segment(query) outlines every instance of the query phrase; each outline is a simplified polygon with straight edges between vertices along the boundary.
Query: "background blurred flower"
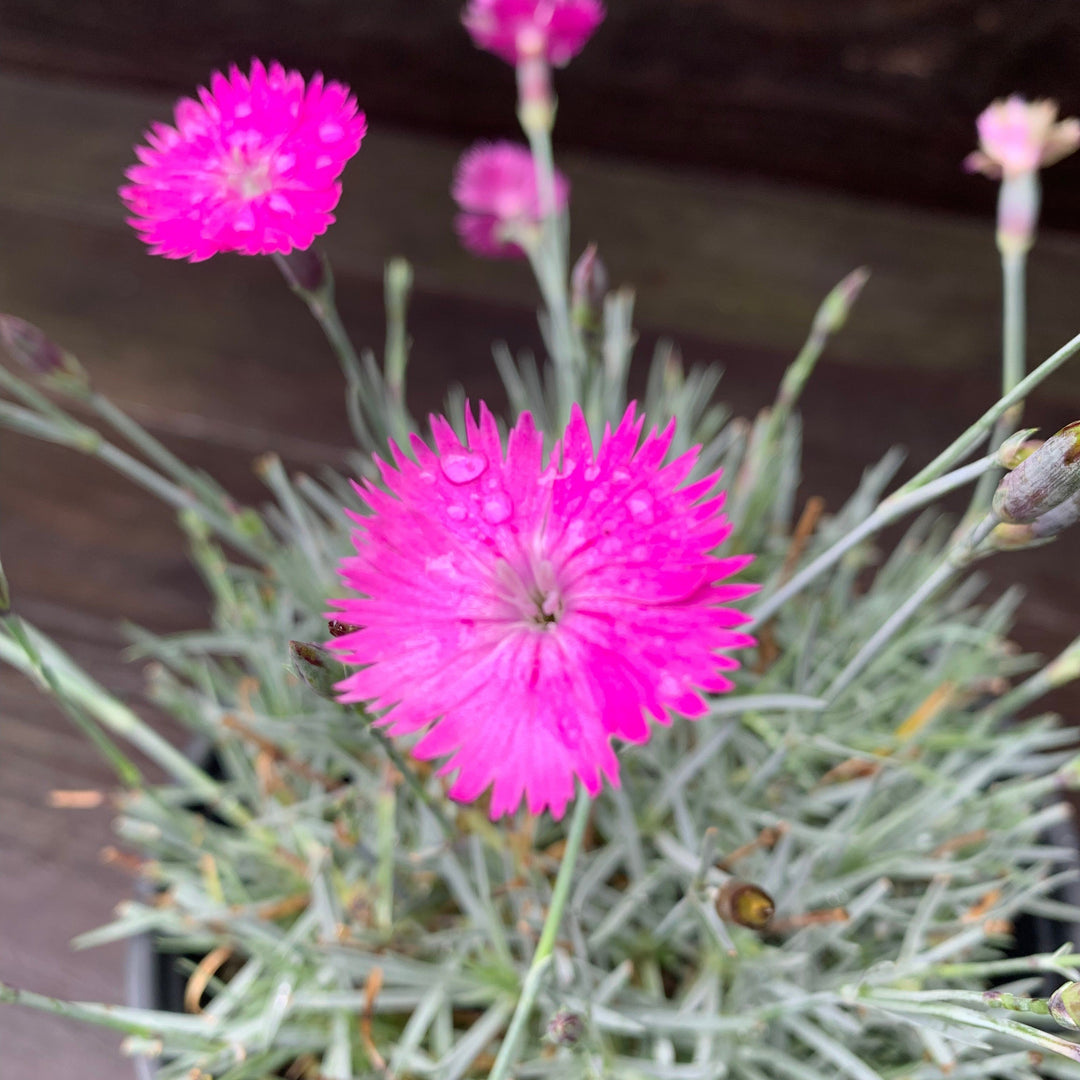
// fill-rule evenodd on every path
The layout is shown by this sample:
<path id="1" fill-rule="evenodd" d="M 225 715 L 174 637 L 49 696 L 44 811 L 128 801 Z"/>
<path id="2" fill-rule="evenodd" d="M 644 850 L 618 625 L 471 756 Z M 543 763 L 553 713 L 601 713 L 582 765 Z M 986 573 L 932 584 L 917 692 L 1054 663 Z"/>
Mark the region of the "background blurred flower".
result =
<path id="1" fill-rule="evenodd" d="M 967 170 L 981 172 L 993 179 L 1013 176 L 1053 164 L 1076 150 L 1080 143 L 1080 121 L 1074 118 L 1057 121 L 1058 105 L 1052 100 L 1027 101 L 1018 94 L 995 101 L 982 112 L 976 121 L 981 148 L 964 159 Z"/>
<path id="2" fill-rule="evenodd" d="M 600 0 L 471 0 L 463 15 L 463 23 L 478 47 L 491 52 L 512 64 L 518 63 L 526 53 L 541 53 L 554 66 L 563 66 L 577 54 L 603 20 L 605 12 Z"/>
<path id="3" fill-rule="evenodd" d="M 506 140 L 493 143 L 481 142 L 466 151 L 459 160 L 452 186 L 453 196 L 462 211 L 454 224 L 464 246 L 475 253 L 490 257 L 516 257 L 524 254 L 521 245 L 508 237 L 514 233 L 520 234 L 539 225 L 542 216 L 534 157 L 527 147 Z M 568 204 L 570 184 L 564 175 L 555 170 L 555 210 L 561 214 Z"/>
<path id="4" fill-rule="evenodd" d="M 604 776 L 616 784 L 619 772 L 611 738 L 639 743 L 649 740 L 648 715 L 666 724 L 672 712 L 699 717 L 707 708 L 699 692 L 732 689 L 723 672 L 738 666 L 723 650 L 751 645 L 753 639 L 732 629 L 748 618 L 723 604 L 747 596 L 755 586 L 718 583 L 748 565 L 750 556 L 717 557 L 714 550 L 729 534 L 715 475 L 683 487 L 697 457 L 696 449 L 663 466 L 675 424 L 639 443 L 643 422 L 632 405 L 614 434 L 607 428 L 598 453 L 578 407 L 545 466 L 542 435 L 524 412 L 509 437 L 505 456 L 495 420 L 481 405 L 479 425 L 466 410 L 466 446 L 443 417 L 431 419 L 436 451 L 414 436 L 415 463 L 391 445 L 395 466 L 379 464 L 389 493 L 368 482 L 362 491 L 375 516 L 357 516 L 356 556 L 342 561 L 342 579 L 359 597 L 333 601 L 343 619 L 365 627 L 328 643 L 348 664 L 365 665 L 339 684 L 342 701 L 367 702 L 394 736 L 429 729 L 413 750 L 421 760 L 450 755 L 441 772 L 457 772 L 450 796 L 468 802 L 492 786 L 491 817 L 514 811 L 524 797 L 530 810 L 562 816 L 578 776 L 589 793 L 598 793 Z"/>
<path id="5" fill-rule="evenodd" d="M 155 254 L 198 261 L 224 251 L 252 254 L 284 253 L 309 246 L 333 221 L 342 186 L 336 181 L 348 160 L 357 152 L 366 130 L 366 119 L 346 86 L 315 75 L 307 86 L 299 73 L 272 62 L 268 70 L 256 59 L 248 77 L 232 66 L 228 76 L 214 72 L 208 89 L 198 88 L 199 101 L 182 98 L 175 109 L 175 127 L 158 123 L 146 135 L 147 145 L 135 148 L 140 163 L 127 171 L 130 183 L 119 192 L 133 216 L 128 220 Z"/>

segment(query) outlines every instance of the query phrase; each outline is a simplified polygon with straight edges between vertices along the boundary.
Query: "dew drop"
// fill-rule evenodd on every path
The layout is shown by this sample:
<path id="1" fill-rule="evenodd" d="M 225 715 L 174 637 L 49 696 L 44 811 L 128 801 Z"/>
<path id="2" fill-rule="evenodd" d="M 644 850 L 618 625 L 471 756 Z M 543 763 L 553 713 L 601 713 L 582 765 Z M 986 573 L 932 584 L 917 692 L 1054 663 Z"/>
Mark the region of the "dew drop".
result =
<path id="1" fill-rule="evenodd" d="M 602 485 L 592 489 L 589 493 L 588 497 L 592 502 L 599 503 L 606 501 L 610 495 L 606 485 Z"/>
<path id="2" fill-rule="evenodd" d="M 442 471 L 450 482 L 459 485 L 467 484 L 478 478 L 487 469 L 488 461 L 483 453 L 470 451 L 454 451 L 444 455 L 440 462 Z"/>
<path id="3" fill-rule="evenodd" d="M 422 483 L 429 485 L 434 483 L 436 479 L 435 475 L 431 471 L 425 470 L 419 473 L 419 478 Z"/>
<path id="4" fill-rule="evenodd" d="M 483 503 L 481 514 L 488 523 L 495 525 L 501 524 L 509 519 L 513 511 L 513 505 L 510 497 L 500 490 L 489 493 Z"/>
<path id="5" fill-rule="evenodd" d="M 463 521 L 467 516 L 467 510 L 462 506 L 454 504 L 447 507 L 446 513 L 448 517 L 455 521 Z"/>
<path id="6" fill-rule="evenodd" d="M 653 498 L 649 492 L 642 490 L 631 495 L 627 501 L 627 506 L 634 521 L 643 525 L 651 525 L 655 519 Z"/>
<path id="7" fill-rule="evenodd" d="M 598 477 L 600 473 L 600 467 L 594 464 L 586 469 L 584 473 L 584 479 L 589 482 L 595 481 Z"/>
<path id="8" fill-rule="evenodd" d="M 621 483 L 628 481 L 630 478 L 630 474 L 625 470 L 620 468 L 615 470 L 612 475 L 614 480 Z"/>

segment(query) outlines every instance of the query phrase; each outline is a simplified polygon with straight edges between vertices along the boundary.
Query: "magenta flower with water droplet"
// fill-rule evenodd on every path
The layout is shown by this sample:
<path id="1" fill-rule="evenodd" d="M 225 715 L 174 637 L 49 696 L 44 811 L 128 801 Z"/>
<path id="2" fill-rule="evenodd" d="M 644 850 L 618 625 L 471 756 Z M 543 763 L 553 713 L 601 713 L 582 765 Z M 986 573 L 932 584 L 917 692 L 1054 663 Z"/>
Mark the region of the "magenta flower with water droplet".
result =
<path id="1" fill-rule="evenodd" d="M 155 254 L 197 262 L 222 252 L 253 254 L 287 253 L 308 247 L 334 220 L 333 211 L 342 193 L 338 179 L 349 159 L 357 152 L 366 131 L 366 120 L 346 86 L 317 74 L 306 84 L 298 71 L 254 60 L 248 76 L 233 66 L 227 76 L 215 71 L 208 88 L 198 88 L 198 101 L 182 97 L 175 109 L 175 127 L 157 122 L 146 135 L 146 145 L 135 147 L 139 163 L 126 171 L 130 182 L 119 191 L 132 216 L 127 220 Z"/>
<path id="2" fill-rule="evenodd" d="M 338 687 L 340 701 L 365 703 L 393 736 L 424 733 L 412 750 L 419 759 L 443 758 L 452 798 L 470 802 L 490 788 L 492 818 L 514 811 L 523 800 L 534 814 L 547 808 L 560 817 L 573 794 L 576 776 L 591 795 L 620 775 L 612 741 L 646 742 L 651 719 L 667 724 L 674 713 L 696 718 L 708 710 L 702 694 L 730 691 L 731 651 L 754 643 L 737 629 L 748 617 L 729 606 L 756 588 L 725 581 L 750 563 L 750 557 L 715 554 L 730 531 L 716 474 L 686 484 L 697 457 L 696 448 L 665 465 L 675 425 L 640 440 L 644 421 L 632 405 L 615 431 L 606 428 L 598 451 L 576 405 L 565 435 L 545 460 L 542 435 L 523 412 L 504 447 L 494 418 L 482 404 L 478 421 L 466 410 L 466 441 L 462 444 L 444 417 L 431 418 L 435 449 L 413 435 L 411 459 L 391 443 L 392 463 L 378 462 L 385 486 L 357 486 L 371 514 L 354 514 L 356 554 L 342 561 L 340 573 L 352 595 L 332 601 L 331 617 L 360 627 L 328 643 L 354 671 Z"/>

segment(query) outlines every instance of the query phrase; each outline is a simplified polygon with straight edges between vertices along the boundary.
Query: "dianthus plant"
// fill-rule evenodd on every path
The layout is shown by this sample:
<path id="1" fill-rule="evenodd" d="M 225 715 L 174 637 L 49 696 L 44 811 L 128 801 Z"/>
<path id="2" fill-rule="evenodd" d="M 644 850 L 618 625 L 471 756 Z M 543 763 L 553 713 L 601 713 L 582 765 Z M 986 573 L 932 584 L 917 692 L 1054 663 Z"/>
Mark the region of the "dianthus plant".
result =
<path id="1" fill-rule="evenodd" d="M 1023 346 L 1024 269 L 1038 211 L 1038 169 L 1074 149 L 1080 133 L 1049 104 L 1010 99 L 984 113 L 972 166 L 1002 181 L 998 234 L 1006 293 L 1002 397 L 920 472 L 895 485 L 897 455 L 870 466 L 850 500 L 831 516 L 800 492 L 799 393 L 867 278 L 856 270 L 827 296 L 774 401 L 747 423 L 713 401 L 718 372 L 684 368 L 673 345 L 660 345 L 640 401 L 628 401 L 633 294 L 610 289 L 596 249 L 568 260 L 570 186 L 552 161 L 552 69 L 571 60 L 603 22 L 599 0 L 471 0 L 464 21 L 477 45 L 514 65 L 526 144 L 483 144 L 465 153 L 453 185 L 463 243 L 480 256 L 528 258 L 540 285 L 546 363 L 496 353 L 512 415 L 450 394 L 444 414 L 420 424 L 406 408 L 408 265 L 387 265 L 387 353 L 357 355 L 335 310 L 331 269 L 311 241 L 330 225 L 344 167 L 360 146 L 366 123 L 347 87 L 261 63 L 220 76 L 150 132 L 121 194 L 152 253 L 195 260 L 229 252 L 271 256 L 323 328 L 342 365 L 357 444 L 351 475 L 291 476 L 273 454 L 259 461 L 268 504 L 244 507 L 112 405 L 74 357 L 13 315 L 0 318 L 0 336 L 29 372 L 0 366 L 0 423 L 100 458 L 175 507 L 213 601 L 213 627 L 194 635 L 135 634 L 156 703 L 199 740 L 195 752 L 180 752 L 19 615 L 0 573 L 0 658 L 34 678 L 88 734 L 117 772 L 117 833 L 139 882 L 111 925 L 84 935 L 81 945 L 133 937 L 133 957 L 179 979 L 177 1012 L 147 1000 L 116 1006 L 66 1002 L 0 984 L 0 1000 L 123 1030 L 125 1053 L 152 1060 L 160 1080 L 534 1077 L 636 1080 L 790 1080 L 1080 1077 L 1080 957 L 1068 947 L 1019 956 L 1013 929 L 1022 916 L 1075 921 L 1064 864 L 1076 860 L 1060 794 L 1080 777 L 1070 734 L 1033 703 L 1080 674 L 1080 638 L 1046 665 L 1006 641 L 1015 594 L 982 605 L 974 560 L 1050 538 L 1080 518 L 1080 464 L 1074 425 L 1040 445 L 1016 429 L 1022 398 L 1080 348 L 1079 336 L 1027 374 Z M 974 484 L 970 510 L 957 525 L 932 509 L 942 495 Z M 886 558 L 874 546 L 881 529 L 914 515 L 906 536 Z M 152 760 L 168 780 L 151 783 L 128 749 Z"/>

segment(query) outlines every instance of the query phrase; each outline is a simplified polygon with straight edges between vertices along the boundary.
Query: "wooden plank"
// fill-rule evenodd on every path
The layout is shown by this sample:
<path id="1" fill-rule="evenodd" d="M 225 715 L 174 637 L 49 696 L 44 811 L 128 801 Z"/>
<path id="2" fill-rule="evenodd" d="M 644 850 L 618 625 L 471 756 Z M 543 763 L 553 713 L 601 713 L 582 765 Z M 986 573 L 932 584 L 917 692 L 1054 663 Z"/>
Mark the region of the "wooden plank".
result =
<path id="1" fill-rule="evenodd" d="M 922 0 L 869 4 L 862 0 L 611 0 L 606 22 L 583 53 L 559 76 L 561 137 L 578 147 L 827 185 L 839 190 L 957 209 L 991 206 L 992 188 L 963 175 L 959 162 L 972 145 L 974 116 L 992 97 L 1017 91 L 1063 97 L 1075 112 L 1075 71 L 1080 60 L 1080 14 L 1073 0 Z M 379 123 L 414 125 L 429 132 L 487 134 L 512 130 L 511 74 L 500 61 L 476 53 L 457 21 L 464 0 L 410 0 L 405 18 L 400 0 L 311 0 L 301 5 L 242 0 L 199 6 L 131 0 L 76 0 L 44 5 L 36 0 L 6 0 L 0 13 L 0 56 L 5 66 L 84 76 L 137 89 L 154 86 L 187 92 L 214 68 L 258 54 L 346 78 Z M 1080 226 L 1080 160 L 1050 172 L 1050 214 L 1071 228 Z"/>
<path id="2" fill-rule="evenodd" d="M 688 170 L 664 170 L 617 158 L 567 154 L 562 162 L 573 182 L 574 248 L 597 240 L 614 279 L 641 287 L 641 325 L 748 347 L 793 353 L 822 295 L 856 265 L 869 264 L 875 274 L 849 325 L 829 350 L 832 358 L 864 365 L 993 374 L 998 353 L 999 283 L 990 216 L 977 220 Z M 268 364 L 301 363 L 319 347 L 317 334 L 286 302 L 259 314 L 271 321 L 260 336 L 247 310 L 249 295 L 268 286 L 274 272 L 264 261 L 222 257 L 194 267 L 146 257 L 138 241 L 123 227 L 115 190 L 141 127 L 169 113 L 170 97 L 112 92 L 3 74 L 0 78 L 0 125 L 7 135 L 0 170 L 0 245 L 10 256 L 0 264 L 0 299 L 31 319 L 50 314 L 53 333 L 76 348 L 98 356 L 103 332 L 94 314 L 106 308 L 126 326 L 123 349 L 130 367 L 149 363 L 143 334 L 153 331 L 156 346 L 187 334 L 197 309 L 196 327 L 216 335 L 212 352 L 205 337 L 191 341 L 197 351 L 168 359 L 195 372 L 228 362 L 231 378 L 252 378 Z M 418 137 L 391 128 L 374 116 L 368 141 L 347 172 L 339 220 L 325 240 L 340 273 L 377 282 L 384 259 L 401 253 L 415 262 L 418 286 L 433 297 L 454 298 L 438 317 L 452 323 L 458 297 L 526 307 L 534 302 L 535 291 L 523 265 L 478 260 L 461 251 L 452 232 L 448 182 L 463 140 Z M 1046 356 L 1077 331 L 1075 295 L 1080 294 L 1080 239 L 1046 230 L 1031 260 L 1031 357 Z M 360 343 L 380 343 L 383 323 L 376 294 L 365 304 L 343 288 L 348 318 Z M 497 318 L 477 335 L 476 369 L 487 368 L 487 338 L 506 332 Z M 1080 387 L 1080 363 L 1064 371 L 1055 385 Z M 457 308 L 458 323 L 475 317 L 476 307 Z M 54 258 L 63 236 L 68 257 Z M 1048 189 L 1044 203 L 1051 208 L 1058 195 Z"/>

